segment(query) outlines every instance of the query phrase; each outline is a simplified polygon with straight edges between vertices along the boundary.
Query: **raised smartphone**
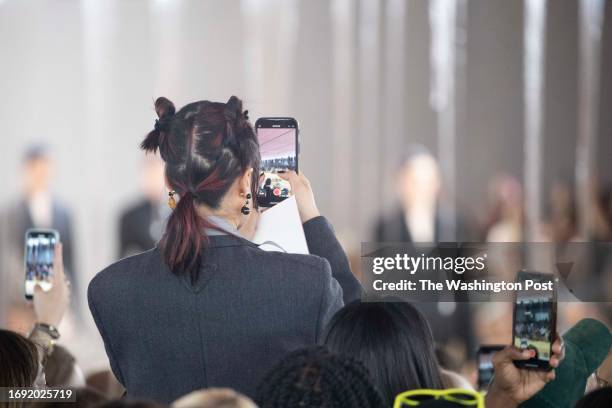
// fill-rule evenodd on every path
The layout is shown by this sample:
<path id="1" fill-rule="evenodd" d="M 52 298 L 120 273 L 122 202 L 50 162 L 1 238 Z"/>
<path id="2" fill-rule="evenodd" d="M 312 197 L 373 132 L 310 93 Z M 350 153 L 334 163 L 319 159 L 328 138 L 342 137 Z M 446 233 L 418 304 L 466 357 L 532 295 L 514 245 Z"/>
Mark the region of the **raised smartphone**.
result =
<path id="1" fill-rule="evenodd" d="M 261 167 L 258 180 L 257 199 L 258 206 L 270 207 L 281 202 L 290 196 L 291 192 L 290 184 L 277 175 L 290 170 L 298 171 L 298 152 L 299 148 L 298 137 L 299 132 L 298 123 L 293 117 L 264 117 L 257 120 L 255 124 L 261 157 Z"/>
<path id="2" fill-rule="evenodd" d="M 535 351 L 535 357 L 525 360 L 514 360 L 516 367 L 542 370 L 551 370 L 550 361 L 552 353 L 552 344 L 555 340 L 556 330 L 557 304 L 556 289 L 554 283 L 554 275 L 535 272 L 520 271 L 517 276 L 517 282 L 521 283 L 522 289 L 515 292 L 515 297 L 513 319 L 513 345 L 520 349 L 530 349 Z"/>
<path id="3" fill-rule="evenodd" d="M 36 285 L 40 286 L 42 290 L 47 291 L 52 288 L 52 281 L 55 256 L 55 248 L 60 239 L 59 233 L 55 230 L 47 229 L 31 229 L 26 232 L 25 239 L 25 254 L 24 258 L 25 270 L 25 299 L 32 300 Z"/>

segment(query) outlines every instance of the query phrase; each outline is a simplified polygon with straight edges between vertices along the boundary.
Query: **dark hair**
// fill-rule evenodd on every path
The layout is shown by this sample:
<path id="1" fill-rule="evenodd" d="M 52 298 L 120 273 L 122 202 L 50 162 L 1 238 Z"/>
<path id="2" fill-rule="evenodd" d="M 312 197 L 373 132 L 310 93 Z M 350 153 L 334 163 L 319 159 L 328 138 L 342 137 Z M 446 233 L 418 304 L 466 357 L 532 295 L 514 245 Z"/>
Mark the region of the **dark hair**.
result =
<path id="1" fill-rule="evenodd" d="M 584 396 L 576 403 L 575 408 L 604 408 L 612 406 L 612 386 L 606 386 L 592 391 Z"/>
<path id="2" fill-rule="evenodd" d="M 404 391 L 423 388 L 436 389 L 443 388 L 440 371 L 435 354 L 433 337 L 429 326 L 424 316 L 411 304 L 404 302 L 390 302 L 370 303 L 357 301 L 346 306 L 336 313 L 328 325 L 324 343 L 331 351 L 344 353 L 362 362 L 369 371 L 375 384 L 386 400 L 386 405 L 392 405 L 396 395 Z"/>
<path id="3" fill-rule="evenodd" d="M 204 204 L 212 209 L 216 209 L 234 181 L 248 169 L 253 167 L 252 196 L 256 196 L 255 192 L 260 160 L 259 147 L 253 128 L 248 120 L 247 112 L 242 112 L 242 101 L 233 95 L 227 103 L 200 101 L 188 104 L 175 113 L 174 103 L 162 96 L 155 101 L 155 109 L 158 116 L 155 126 L 142 143 L 141 148 L 149 152 L 159 152 L 166 165 L 165 172 L 168 183 L 181 198 L 169 219 L 160 246 L 164 259 L 172 272 L 176 274 L 188 273 L 196 281 L 201 261 L 202 251 L 207 241 L 204 228 L 215 228 L 207 220 L 197 214 L 196 205 Z"/>
<path id="4" fill-rule="evenodd" d="M 18 334 L 11 331 L 0 329 L 0 387 L 32 387 L 35 383 L 39 368 L 38 353 L 35 345 L 28 339 Z"/>
<path id="5" fill-rule="evenodd" d="M 371 382 L 367 371 L 362 364 L 350 358 L 335 354 L 323 347 L 312 347 L 291 353 L 272 369 L 258 387 L 256 401 L 261 408 L 310 407 L 322 407 L 326 408 L 341 407 L 379 408 L 383 406 L 381 397 Z"/>

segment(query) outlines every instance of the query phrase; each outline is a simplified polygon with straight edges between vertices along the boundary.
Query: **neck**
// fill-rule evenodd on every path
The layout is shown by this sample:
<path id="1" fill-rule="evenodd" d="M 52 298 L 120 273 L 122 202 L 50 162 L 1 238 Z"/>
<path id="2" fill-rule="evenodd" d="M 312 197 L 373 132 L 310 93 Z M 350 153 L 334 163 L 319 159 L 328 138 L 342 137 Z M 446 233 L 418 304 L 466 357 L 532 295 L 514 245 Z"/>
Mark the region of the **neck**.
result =
<path id="1" fill-rule="evenodd" d="M 201 205 L 197 207 L 197 212 L 199 216 L 206 218 L 206 217 L 215 216 L 223 219 L 233 226 L 237 229 L 239 228 L 239 224 L 235 216 L 230 215 L 228 212 L 221 208 L 217 209 L 211 209 L 205 205 Z"/>

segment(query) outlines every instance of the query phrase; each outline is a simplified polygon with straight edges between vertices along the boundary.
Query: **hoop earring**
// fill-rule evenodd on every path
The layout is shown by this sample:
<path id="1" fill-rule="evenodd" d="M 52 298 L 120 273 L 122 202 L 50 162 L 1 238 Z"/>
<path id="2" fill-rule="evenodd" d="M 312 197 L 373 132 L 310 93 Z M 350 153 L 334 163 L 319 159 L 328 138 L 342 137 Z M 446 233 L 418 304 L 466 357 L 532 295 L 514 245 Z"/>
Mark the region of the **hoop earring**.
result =
<path id="1" fill-rule="evenodd" d="M 169 196 L 167 204 L 168 204 L 169 208 L 171 208 L 173 211 L 176 207 L 176 200 L 173 196 L 177 193 L 174 191 L 169 191 L 168 196 Z"/>
<path id="2" fill-rule="evenodd" d="M 246 196 L 246 201 L 242 208 L 241 209 L 241 213 L 245 215 L 249 215 L 251 211 L 251 210 L 248 206 L 250 198 L 251 200 L 251 195 L 249 192 Z"/>

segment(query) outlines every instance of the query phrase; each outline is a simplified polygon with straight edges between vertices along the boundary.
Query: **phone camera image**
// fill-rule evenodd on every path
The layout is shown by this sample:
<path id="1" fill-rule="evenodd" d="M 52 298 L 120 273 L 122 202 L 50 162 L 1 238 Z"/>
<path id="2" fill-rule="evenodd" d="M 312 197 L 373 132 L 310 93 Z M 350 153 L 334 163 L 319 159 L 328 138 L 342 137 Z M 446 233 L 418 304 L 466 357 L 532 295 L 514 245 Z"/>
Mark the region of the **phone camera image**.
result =
<path id="1" fill-rule="evenodd" d="M 33 296 L 36 285 L 40 286 L 42 290 L 46 291 L 50 290 L 52 286 L 53 268 L 55 249 L 57 238 L 54 234 L 44 233 L 29 233 L 26 237 L 26 244 L 25 267 L 26 271 L 25 288 L 25 294 L 28 299 Z"/>
<path id="2" fill-rule="evenodd" d="M 513 346 L 523 350 L 533 350 L 532 357 L 527 360 L 516 360 L 515 365 L 526 368 L 551 370 L 550 362 L 552 344 L 554 340 L 556 329 L 556 290 L 553 283 L 553 275 L 531 272 L 519 272 L 518 281 L 525 288 L 516 292 L 513 323 Z"/>
<path id="3" fill-rule="evenodd" d="M 553 306 L 552 299 L 539 297 L 534 298 L 517 299 L 514 345 L 521 349 L 530 349 L 535 351 L 535 355 L 534 359 L 545 361 L 549 361 L 550 357 L 551 333 L 552 308 Z"/>
<path id="4" fill-rule="evenodd" d="M 264 207 L 269 207 L 278 203 L 289 197 L 291 192 L 291 188 L 289 182 L 281 178 L 278 174 L 292 170 L 297 170 L 297 143 L 296 134 L 297 130 L 294 125 L 275 125 L 278 126 L 294 126 L 292 127 L 257 127 L 257 135 L 260 147 L 261 159 L 261 166 L 258 183 L 257 199 L 259 204 Z"/>

